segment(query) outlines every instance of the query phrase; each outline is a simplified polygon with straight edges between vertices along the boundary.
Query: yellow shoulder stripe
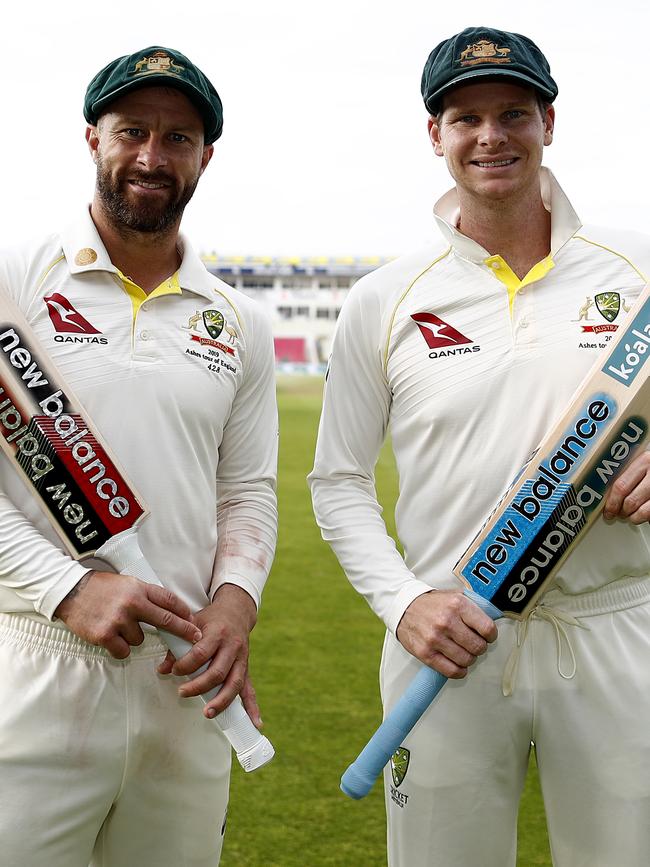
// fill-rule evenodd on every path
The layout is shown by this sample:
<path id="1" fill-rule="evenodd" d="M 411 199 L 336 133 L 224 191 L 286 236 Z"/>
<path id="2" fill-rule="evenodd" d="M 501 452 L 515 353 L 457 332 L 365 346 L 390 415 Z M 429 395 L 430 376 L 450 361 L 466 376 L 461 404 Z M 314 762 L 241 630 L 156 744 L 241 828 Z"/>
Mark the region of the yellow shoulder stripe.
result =
<path id="1" fill-rule="evenodd" d="M 650 278 L 637 268 L 633 262 L 621 253 L 607 246 L 580 235 L 574 235 L 574 237 L 582 240 L 587 243 L 605 250 L 622 259 L 629 264 L 640 277 L 646 282 Z"/>
<path id="2" fill-rule="evenodd" d="M 38 283 L 38 288 L 40 288 L 46 279 L 51 270 L 61 261 L 65 260 L 65 255 L 61 255 L 50 264 L 45 270 L 39 278 Z"/>
<path id="3" fill-rule="evenodd" d="M 244 331 L 243 323 L 236 306 L 226 293 L 216 287 L 213 287 L 213 291 L 217 294 L 221 295 L 225 299 L 232 309 L 236 317 L 238 323 L 242 331 Z"/>
<path id="4" fill-rule="evenodd" d="M 415 277 L 400 297 L 394 307 L 390 321 L 383 354 L 383 362 L 382 367 L 385 376 L 387 372 L 387 368 L 390 340 L 396 315 L 399 307 L 418 280 L 439 262 L 443 259 L 450 253 L 452 249 L 450 245 L 447 250 L 432 262 Z"/>

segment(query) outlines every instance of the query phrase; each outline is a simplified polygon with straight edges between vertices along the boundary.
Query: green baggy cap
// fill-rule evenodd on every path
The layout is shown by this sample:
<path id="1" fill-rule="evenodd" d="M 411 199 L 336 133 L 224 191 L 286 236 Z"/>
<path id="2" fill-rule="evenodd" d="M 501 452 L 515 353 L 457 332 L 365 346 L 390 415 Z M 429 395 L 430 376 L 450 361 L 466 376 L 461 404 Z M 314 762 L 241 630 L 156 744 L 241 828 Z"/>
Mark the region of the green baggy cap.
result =
<path id="1" fill-rule="evenodd" d="M 133 54 L 115 59 L 101 70 L 88 85 L 84 102 L 84 118 L 93 126 L 112 101 L 137 88 L 149 85 L 171 87 L 181 90 L 194 104 L 203 118 L 206 144 L 214 142 L 222 134 L 223 120 L 223 107 L 217 91 L 202 71 L 180 52 L 159 46 L 152 46 Z"/>
<path id="2" fill-rule="evenodd" d="M 422 76 L 421 90 L 425 105 L 431 114 L 438 114 L 442 95 L 453 87 L 462 83 L 479 82 L 489 76 L 511 78 L 535 88 L 548 103 L 553 102 L 558 92 L 557 84 L 551 76 L 549 63 L 534 42 L 527 37 L 519 34 L 485 27 L 466 28 L 466 29 L 436 46 L 428 57 Z"/>

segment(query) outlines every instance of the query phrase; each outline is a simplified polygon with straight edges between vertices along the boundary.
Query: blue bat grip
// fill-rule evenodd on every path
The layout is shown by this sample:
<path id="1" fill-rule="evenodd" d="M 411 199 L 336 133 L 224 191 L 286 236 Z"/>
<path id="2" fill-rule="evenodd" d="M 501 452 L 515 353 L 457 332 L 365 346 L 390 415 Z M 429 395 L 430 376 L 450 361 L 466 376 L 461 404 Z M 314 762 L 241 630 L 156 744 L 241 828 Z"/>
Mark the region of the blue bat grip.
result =
<path id="1" fill-rule="evenodd" d="M 347 769 L 341 779 L 340 788 L 345 794 L 354 799 L 359 799 L 368 794 L 385 765 L 446 683 L 448 678 L 427 666 L 423 666 L 416 675 L 357 758 Z M 484 599 L 468 589 L 464 593 L 494 620 L 502 616 L 502 612 L 488 600 Z"/>

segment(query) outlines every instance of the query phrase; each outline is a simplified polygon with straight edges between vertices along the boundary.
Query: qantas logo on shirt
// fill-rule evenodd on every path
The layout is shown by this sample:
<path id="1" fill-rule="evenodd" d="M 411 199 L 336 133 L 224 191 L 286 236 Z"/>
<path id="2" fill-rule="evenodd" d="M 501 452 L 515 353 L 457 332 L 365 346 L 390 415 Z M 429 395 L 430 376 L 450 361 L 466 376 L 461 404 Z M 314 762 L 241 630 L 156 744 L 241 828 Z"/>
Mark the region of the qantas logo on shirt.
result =
<path id="1" fill-rule="evenodd" d="M 53 292 L 44 298 L 51 321 L 57 334 L 54 339 L 58 342 L 91 343 L 108 343 L 107 339 L 94 336 L 90 337 L 87 335 L 98 335 L 102 333 L 89 322 L 78 312 L 67 298 L 58 292 Z M 76 337 L 62 337 L 63 334 L 76 335 Z"/>
<path id="2" fill-rule="evenodd" d="M 429 358 L 437 358 L 452 355 L 457 355 L 479 351 L 480 347 L 455 328 L 434 314 L 427 312 L 423 312 L 410 315 L 416 323 L 430 350 Z"/>

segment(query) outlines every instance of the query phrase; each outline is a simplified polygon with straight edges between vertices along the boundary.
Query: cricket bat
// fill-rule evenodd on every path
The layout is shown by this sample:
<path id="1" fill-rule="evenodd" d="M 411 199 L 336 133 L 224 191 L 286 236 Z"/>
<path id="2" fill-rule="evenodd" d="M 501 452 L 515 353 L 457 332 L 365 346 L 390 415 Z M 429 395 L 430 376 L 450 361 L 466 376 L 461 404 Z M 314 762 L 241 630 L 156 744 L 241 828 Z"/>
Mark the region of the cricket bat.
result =
<path id="1" fill-rule="evenodd" d="M 614 338 L 608 344 L 571 399 L 563 414 L 537 447 L 452 571 L 466 586 L 465 594 L 494 619 L 504 616 L 524 620 L 570 552 L 600 512 L 610 485 L 637 452 L 649 446 L 650 412 L 650 284 L 645 287 Z M 353 799 L 362 798 L 370 791 L 378 775 L 446 682 L 446 677 L 424 665 L 355 761 L 348 767 L 341 780 L 341 790 Z"/>
<path id="2" fill-rule="evenodd" d="M 86 412 L 42 346 L 17 305 L 2 292 L 0 296 L 0 446 L 40 505 L 71 556 L 80 560 L 94 555 L 110 564 L 115 570 L 152 584 L 163 586 L 140 549 L 137 534 L 138 527 L 149 513 L 142 499 L 127 478 Z M 214 718 L 230 742 L 244 771 L 253 771 L 273 759 L 274 751 L 270 741 L 256 729 L 237 696 L 230 706 Z M 169 633 L 158 631 L 177 660 L 191 649 L 191 644 Z M 205 704 L 218 693 L 220 686 L 201 696 Z M 207 663 L 194 676 L 206 669 Z"/>

